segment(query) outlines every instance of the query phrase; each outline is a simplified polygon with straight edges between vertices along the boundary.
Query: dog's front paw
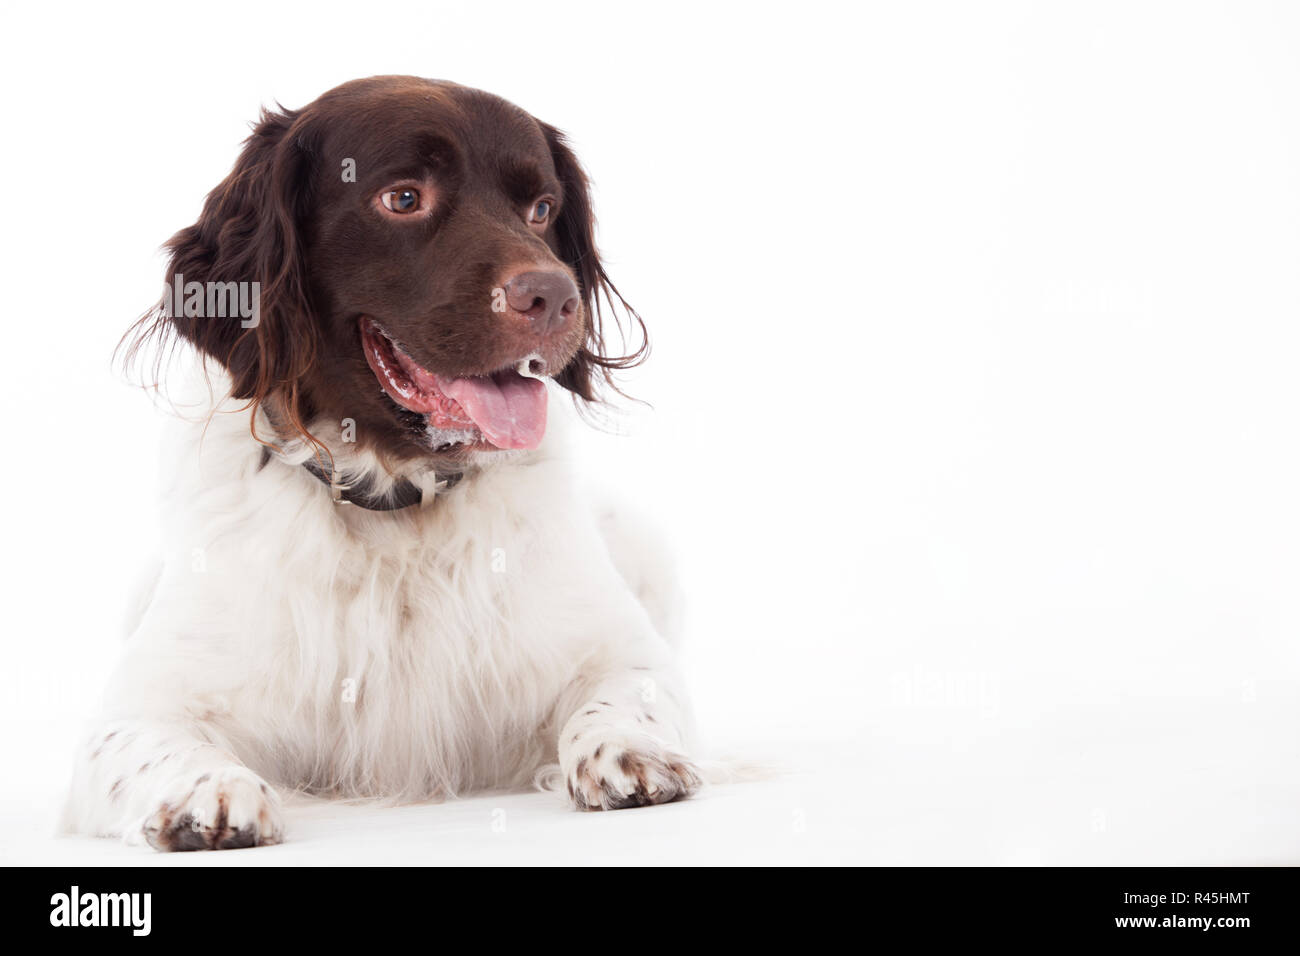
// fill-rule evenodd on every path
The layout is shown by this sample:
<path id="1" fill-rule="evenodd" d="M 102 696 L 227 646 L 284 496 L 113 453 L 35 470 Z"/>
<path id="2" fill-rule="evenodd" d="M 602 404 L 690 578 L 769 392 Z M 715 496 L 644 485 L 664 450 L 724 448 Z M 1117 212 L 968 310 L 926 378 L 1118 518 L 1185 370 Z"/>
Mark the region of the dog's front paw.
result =
<path id="1" fill-rule="evenodd" d="M 609 810 L 665 803 L 688 797 L 699 788 L 701 781 L 699 773 L 689 760 L 655 737 L 642 734 L 627 736 L 602 736 L 593 733 L 589 744 L 585 739 L 570 747 L 564 762 L 568 793 L 578 808 L 586 810 Z"/>
<path id="2" fill-rule="evenodd" d="M 160 851 L 182 851 L 212 849 L 232 849 L 280 843 L 283 831 L 277 795 L 272 789 L 252 772 L 243 768 L 232 768 L 202 774 L 194 778 L 180 778 L 155 811 L 143 821 L 142 832 L 149 845 Z"/>

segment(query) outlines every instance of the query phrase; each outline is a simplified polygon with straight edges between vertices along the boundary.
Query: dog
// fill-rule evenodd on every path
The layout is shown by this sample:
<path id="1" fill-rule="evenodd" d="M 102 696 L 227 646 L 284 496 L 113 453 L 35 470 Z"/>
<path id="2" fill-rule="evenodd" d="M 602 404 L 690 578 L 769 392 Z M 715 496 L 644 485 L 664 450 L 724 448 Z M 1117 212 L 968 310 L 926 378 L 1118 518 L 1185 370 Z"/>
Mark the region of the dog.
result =
<path id="1" fill-rule="evenodd" d="M 602 400 L 616 372 L 645 358 L 645 326 L 610 282 L 597 251 L 588 179 L 560 131 L 494 95 L 444 81 L 392 76 L 346 82 L 299 110 L 264 110 L 230 175 L 208 196 L 198 221 L 169 240 L 168 291 L 124 339 L 127 355 L 194 356 L 167 429 L 163 510 L 165 548 L 92 728 L 78 752 L 63 824 L 68 832 L 120 837 L 164 851 L 252 847 L 284 840 L 283 801 L 288 792 L 408 803 L 560 780 L 577 809 L 606 810 L 660 804 L 690 796 L 701 787 L 689 705 L 674 655 L 681 602 L 669 557 L 644 524 L 597 506 L 564 451 L 564 417 L 548 414 L 548 403 L 568 392 L 580 410 Z M 616 302 L 630 316 L 640 344 L 626 355 L 609 354 L 602 325 Z"/>

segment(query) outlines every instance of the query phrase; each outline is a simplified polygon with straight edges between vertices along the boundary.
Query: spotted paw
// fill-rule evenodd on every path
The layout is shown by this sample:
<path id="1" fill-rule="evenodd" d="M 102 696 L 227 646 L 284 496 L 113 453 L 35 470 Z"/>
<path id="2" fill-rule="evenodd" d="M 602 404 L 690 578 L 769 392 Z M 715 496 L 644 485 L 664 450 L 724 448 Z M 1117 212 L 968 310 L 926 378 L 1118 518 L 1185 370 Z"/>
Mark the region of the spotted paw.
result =
<path id="1" fill-rule="evenodd" d="M 688 797 L 699 788 L 701 781 L 698 771 L 689 761 L 662 741 L 648 735 L 601 738 L 594 734 L 590 745 L 571 748 L 566 776 L 569 795 L 580 810 L 609 810 L 665 803 Z"/>
<path id="2" fill-rule="evenodd" d="M 198 778 L 177 780 L 171 792 L 143 822 L 142 831 L 148 844 L 158 851 L 182 851 L 212 849 L 232 849 L 279 843 L 283 837 L 278 798 L 272 789 L 248 769 L 235 768 L 201 774 Z"/>

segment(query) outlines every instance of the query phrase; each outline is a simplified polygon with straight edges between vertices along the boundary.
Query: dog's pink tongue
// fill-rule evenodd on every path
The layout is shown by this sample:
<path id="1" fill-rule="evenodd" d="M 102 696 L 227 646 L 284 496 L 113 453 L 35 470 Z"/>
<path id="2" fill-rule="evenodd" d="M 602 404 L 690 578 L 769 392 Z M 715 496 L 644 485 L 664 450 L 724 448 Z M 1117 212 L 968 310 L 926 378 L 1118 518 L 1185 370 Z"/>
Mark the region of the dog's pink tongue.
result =
<path id="1" fill-rule="evenodd" d="M 525 377 L 507 370 L 490 377 L 459 378 L 439 383 L 444 393 L 455 401 L 473 421 L 491 444 L 502 449 L 536 448 L 544 435 L 546 425 L 547 395 L 545 385 L 541 380 Z"/>

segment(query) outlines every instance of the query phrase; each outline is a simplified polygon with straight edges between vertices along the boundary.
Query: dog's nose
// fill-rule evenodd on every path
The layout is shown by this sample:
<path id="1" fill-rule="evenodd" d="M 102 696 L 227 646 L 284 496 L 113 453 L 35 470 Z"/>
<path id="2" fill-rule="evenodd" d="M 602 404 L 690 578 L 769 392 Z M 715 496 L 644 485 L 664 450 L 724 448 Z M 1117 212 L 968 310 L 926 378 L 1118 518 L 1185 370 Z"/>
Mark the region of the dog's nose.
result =
<path id="1" fill-rule="evenodd" d="M 562 327 L 572 320 L 578 309 L 579 301 L 578 289 L 573 279 L 567 274 L 557 271 L 527 271 L 515 275 L 504 284 L 506 301 L 510 308 L 528 317 L 541 333 L 548 333 Z"/>

